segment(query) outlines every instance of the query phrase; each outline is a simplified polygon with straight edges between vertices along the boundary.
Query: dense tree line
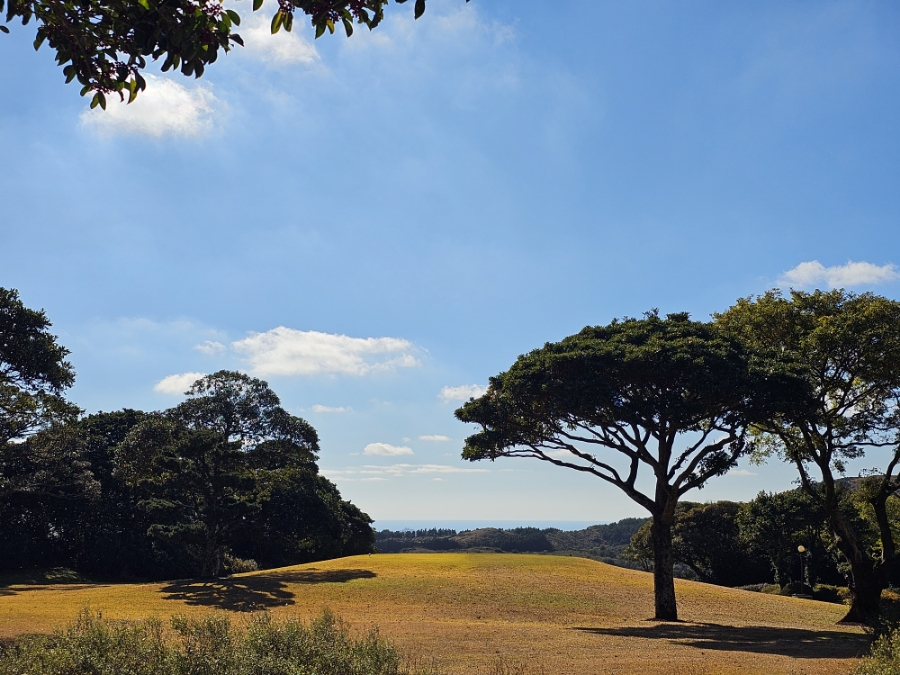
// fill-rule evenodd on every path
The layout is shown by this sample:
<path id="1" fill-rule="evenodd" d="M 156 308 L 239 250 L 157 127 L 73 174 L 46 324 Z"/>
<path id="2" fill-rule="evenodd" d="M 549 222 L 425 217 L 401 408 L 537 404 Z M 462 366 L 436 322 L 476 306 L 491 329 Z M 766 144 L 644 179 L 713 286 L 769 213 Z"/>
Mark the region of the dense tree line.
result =
<path id="1" fill-rule="evenodd" d="M 511 528 L 484 528 L 460 531 L 436 528 L 400 531 L 382 530 L 376 534 L 376 545 L 380 552 L 390 553 L 420 549 L 439 551 L 458 550 L 491 550 L 507 552 L 565 552 L 588 556 L 596 559 L 623 564 L 622 553 L 634 534 L 647 520 L 642 518 L 626 518 L 617 522 L 591 526 L 581 530 L 565 531 L 554 528 L 521 527 Z"/>
<path id="2" fill-rule="evenodd" d="M 62 395 L 75 378 L 64 348 L 57 344 L 45 314 L 26 309 L 14 291 L 0 290 L 0 463 L 0 572 L 35 567 L 66 566 L 86 574 L 111 578 L 166 578 L 215 575 L 256 565 L 271 567 L 371 551 L 374 540 L 370 517 L 342 498 L 336 487 L 317 472 L 318 440 L 315 430 L 303 420 L 287 413 L 267 383 L 237 372 L 222 371 L 196 381 L 182 404 L 158 413 L 127 410 L 83 416 Z"/>

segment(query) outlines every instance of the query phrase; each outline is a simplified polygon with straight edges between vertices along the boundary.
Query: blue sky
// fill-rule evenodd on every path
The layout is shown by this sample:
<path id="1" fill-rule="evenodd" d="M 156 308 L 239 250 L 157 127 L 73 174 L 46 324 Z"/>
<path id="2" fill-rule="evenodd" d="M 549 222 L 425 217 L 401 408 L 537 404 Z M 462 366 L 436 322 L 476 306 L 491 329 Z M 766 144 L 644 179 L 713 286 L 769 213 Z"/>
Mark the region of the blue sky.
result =
<path id="1" fill-rule="evenodd" d="M 411 4 L 394 7 L 377 31 L 313 39 L 306 25 L 274 38 L 265 34 L 268 0 L 258 18 L 239 0 L 247 46 L 221 58 L 200 81 L 157 73 L 136 105 L 90 112 L 74 85 L 66 86 L 48 48 L 33 52 L 31 26 L 0 36 L 0 246 L 0 286 L 18 288 L 25 304 L 46 309 L 79 374 L 70 397 L 88 411 L 176 405 L 185 375 L 236 367 L 268 380 L 289 410 L 308 419 L 322 435 L 321 467 L 348 497 L 377 519 L 613 520 L 642 513 L 639 507 L 598 480 L 522 459 L 470 465 L 458 459 L 466 428 L 451 415 L 459 400 L 527 351 L 583 328 L 656 307 L 704 318 L 740 298 L 778 285 L 805 288 L 840 286 L 898 297 L 900 186 L 900 10 L 895 3 L 529 2 L 506 0 L 429 0 L 426 16 L 414 23 Z M 790 488 L 792 472 L 772 465 L 744 468 L 712 483 L 694 499 L 748 499 L 760 490 Z"/>

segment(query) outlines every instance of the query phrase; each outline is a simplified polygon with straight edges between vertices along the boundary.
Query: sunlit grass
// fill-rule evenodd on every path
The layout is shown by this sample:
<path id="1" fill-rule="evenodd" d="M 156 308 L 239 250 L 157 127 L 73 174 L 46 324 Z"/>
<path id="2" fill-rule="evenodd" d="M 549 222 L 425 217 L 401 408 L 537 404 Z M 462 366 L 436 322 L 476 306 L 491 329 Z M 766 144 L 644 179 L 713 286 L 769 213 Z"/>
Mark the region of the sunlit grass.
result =
<path id="1" fill-rule="evenodd" d="M 85 605 L 111 618 L 166 617 L 179 613 L 269 610 L 274 616 L 287 615 L 310 619 L 328 607 L 360 631 L 378 625 L 405 653 L 423 662 L 434 663 L 451 673 L 506 671 L 529 673 L 761 673 L 845 673 L 852 668 L 851 658 L 865 650 L 867 641 L 858 630 L 836 626 L 846 608 L 837 605 L 749 592 L 684 581 L 676 583 L 682 624 L 659 624 L 647 621 L 653 611 L 652 575 L 583 559 L 536 555 L 447 553 L 361 556 L 240 575 L 226 581 L 136 585 L 12 586 L 0 589 L 0 637 L 43 631 L 69 621 Z"/>

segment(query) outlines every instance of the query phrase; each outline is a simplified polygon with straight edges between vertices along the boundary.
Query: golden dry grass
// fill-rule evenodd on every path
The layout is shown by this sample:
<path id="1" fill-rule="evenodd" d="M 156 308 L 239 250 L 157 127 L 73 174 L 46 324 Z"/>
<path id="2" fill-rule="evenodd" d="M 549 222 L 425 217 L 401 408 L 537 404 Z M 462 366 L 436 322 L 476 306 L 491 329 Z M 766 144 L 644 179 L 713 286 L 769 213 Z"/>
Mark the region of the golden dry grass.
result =
<path id="1" fill-rule="evenodd" d="M 676 583 L 682 623 L 659 623 L 645 620 L 652 615 L 652 578 L 649 574 L 613 567 L 585 559 L 535 555 L 449 553 L 362 556 L 247 574 L 221 581 L 156 584 L 114 584 L 14 585 L 0 588 L 0 638 L 48 630 L 71 619 L 80 608 L 88 606 L 109 618 L 133 618 L 219 610 L 241 612 L 268 609 L 274 613 L 312 617 L 328 606 L 360 630 L 376 624 L 406 652 L 449 673 L 501 673 L 500 660 L 510 673 L 586 675 L 622 673 L 703 675 L 754 674 L 843 674 L 852 669 L 853 659 L 867 648 L 868 640 L 859 629 L 836 626 L 844 607 L 807 600 L 779 597 L 683 581 Z"/>

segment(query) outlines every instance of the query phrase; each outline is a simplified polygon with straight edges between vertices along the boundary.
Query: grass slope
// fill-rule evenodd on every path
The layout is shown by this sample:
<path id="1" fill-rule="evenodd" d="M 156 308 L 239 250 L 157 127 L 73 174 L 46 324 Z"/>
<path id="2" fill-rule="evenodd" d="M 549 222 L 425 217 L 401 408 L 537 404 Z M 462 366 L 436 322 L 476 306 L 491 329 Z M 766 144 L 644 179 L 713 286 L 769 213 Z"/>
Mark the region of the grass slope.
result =
<path id="1" fill-rule="evenodd" d="M 406 652 L 435 663 L 449 673 L 502 672 L 496 663 L 501 657 L 513 672 L 582 675 L 602 673 L 765 674 L 848 673 L 853 658 L 864 651 L 869 641 L 859 630 L 834 625 L 844 612 L 843 606 L 754 593 L 685 581 L 676 582 L 682 623 L 663 624 L 645 620 L 652 615 L 652 575 L 583 559 L 533 555 L 447 553 L 361 556 L 241 575 L 224 581 L 104 585 L 79 583 L 0 586 L 0 637 L 8 638 L 27 632 L 46 631 L 70 619 L 86 605 L 109 618 L 160 616 L 217 609 L 238 612 L 261 610 L 312 617 L 328 606 L 360 630 L 376 624 Z"/>

